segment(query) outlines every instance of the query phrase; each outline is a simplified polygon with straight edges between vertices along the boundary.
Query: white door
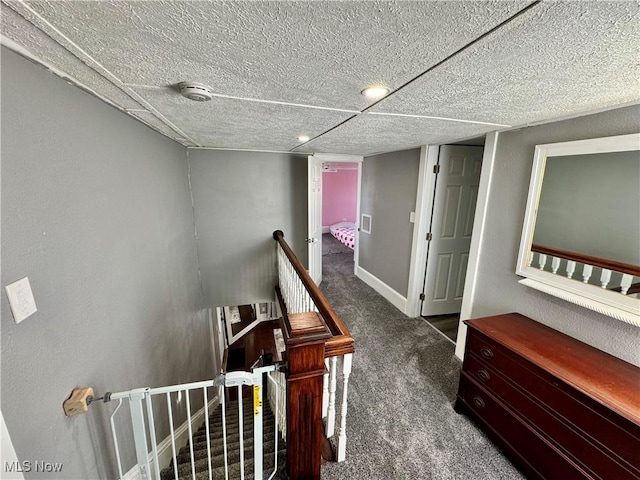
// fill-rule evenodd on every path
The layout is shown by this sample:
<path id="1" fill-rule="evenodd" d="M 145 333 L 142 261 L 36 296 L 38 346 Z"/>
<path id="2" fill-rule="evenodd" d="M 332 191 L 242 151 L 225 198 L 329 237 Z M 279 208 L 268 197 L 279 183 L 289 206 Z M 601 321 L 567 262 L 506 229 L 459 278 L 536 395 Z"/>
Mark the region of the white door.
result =
<path id="1" fill-rule="evenodd" d="M 433 211 L 429 241 L 423 300 L 421 314 L 425 316 L 458 313 L 461 309 L 467 265 L 468 261 L 476 203 L 482 163 L 483 147 L 446 145 L 440 148 Z"/>
<path id="2" fill-rule="evenodd" d="M 306 240 L 308 244 L 308 267 L 310 276 L 317 285 L 321 284 L 322 276 L 322 160 L 310 155 L 308 158 L 308 235 Z"/>

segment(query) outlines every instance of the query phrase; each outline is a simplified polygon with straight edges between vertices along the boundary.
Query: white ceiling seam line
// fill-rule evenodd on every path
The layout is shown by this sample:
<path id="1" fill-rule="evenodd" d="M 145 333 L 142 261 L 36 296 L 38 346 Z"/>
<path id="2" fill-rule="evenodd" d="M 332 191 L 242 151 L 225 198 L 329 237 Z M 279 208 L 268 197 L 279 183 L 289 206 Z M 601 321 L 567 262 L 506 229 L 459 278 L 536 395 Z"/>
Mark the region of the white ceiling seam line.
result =
<path id="1" fill-rule="evenodd" d="M 535 0 L 510 17 L 481 34 L 477 37 L 464 45 L 429 67 L 425 70 L 390 92 L 385 96 L 363 109 L 360 113 L 365 113 L 421 78 L 444 64 L 466 50 L 510 23 L 536 6 L 542 3 L 542 0 Z"/>
<path id="2" fill-rule="evenodd" d="M 510 130 L 517 130 L 525 128 L 537 126 L 560 121 L 568 120 L 594 114 L 637 105 L 640 105 L 640 97 L 639 99 L 612 105 L 605 106 L 601 108 L 585 111 L 573 113 L 566 115 L 558 116 L 543 120 L 530 122 L 513 126 Z"/>
<path id="3" fill-rule="evenodd" d="M 235 100 L 278 105 L 289 106 L 339 112 L 358 114 L 362 112 L 359 110 L 343 109 L 339 108 L 297 103 L 274 100 L 261 99 L 250 97 L 242 97 L 220 93 L 212 93 L 209 94 L 213 97 Z M 159 86 L 124 83 L 123 85 L 129 88 L 134 88 L 146 90 L 153 90 L 158 91 L 173 88 L 170 86 Z"/>
<path id="4" fill-rule="evenodd" d="M 184 140 L 191 140 L 188 138 L 177 138 L 168 136 L 146 120 L 134 114 L 137 113 L 151 113 L 148 109 L 126 108 L 118 104 L 87 86 L 72 76 L 34 55 L 31 52 L 4 35 L 0 34 L 0 44 L 31 62 L 39 66 L 44 68 L 61 79 L 88 94 L 104 102 L 108 105 L 125 114 L 132 116 L 136 120 L 162 135 L 171 139 L 186 147 L 190 146 L 184 144 Z M 193 145 L 197 143 L 192 141 Z"/>
<path id="5" fill-rule="evenodd" d="M 259 153 L 268 153 L 285 154 L 304 155 L 308 155 L 305 153 L 298 153 L 289 151 L 277 150 L 256 149 L 240 148 L 218 147 L 196 146 L 187 146 L 186 149 L 199 150 L 205 150 L 228 151 L 246 152 Z"/>
<path id="6" fill-rule="evenodd" d="M 248 97 L 242 97 L 234 96 L 223 94 L 212 93 L 211 95 L 215 97 L 236 100 L 260 103 L 264 103 L 271 104 L 296 107 L 323 110 L 357 114 L 361 112 L 358 110 L 340 109 L 339 108 L 327 107 L 289 102 L 285 102 L 281 101 L 260 99 Z"/>
<path id="7" fill-rule="evenodd" d="M 123 86 L 130 88 L 134 88 L 150 90 L 163 90 L 170 87 L 165 86 L 151 85 L 142 84 L 128 83 L 124 83 L 123 81 Z"/>
<path id="8" fill-rule="evenodd" d="M 457 119 L 446 117 L 431 116 L 427 115 L 409 114 L 396 113 L 382 112 L 373 112 L 369 111 L 364 114 L 374 115 L 406 117 L 430 119 L 462 123 L 475 124 L 508 128 L 512 128 L 512 125 L 502 124 L 481 121 Z"/>
<path id="9" fill-rule="evenodd" d="M 136 111 L 136 109 L 128 109 L 119 105 L 110 99 L 88 87 L 74 77 L 70 75 L 49 63 L 41 59 L 22 46 L 18 44 L 13 40 L 0 33 L 0 44 L 31 62 L 40 66 L 67 82 L 73 85 L 87 93 L 103 101 L 112 107 L 123 112 Z"/>
<path id="10" fill-rule="evenodd" d="M 317 135 L 303 143 L 296 146 L 291 149 L 290 152 L 295 153 L 294 150 L 302 147 L 318 139 L 328 133 L 340 127 L 346 123 L 357 117 L 365 111 L 361 112 L 358 112 L 350 117 L 344 120 L 325 131 Z"/>
<path id="11" fill-rule="evenodd" d="M 485 32 L 428 68 L 387 94 L 387 95 L 361 110 L 357 115 L 369 113 L 371 109 L 380 104 L 409 85 L 413 83 L 430 72 L 443 65 L 448 61 L 492 34 L 522 15 L 542 2 L 542 0 L 535 0 L 513 15 Z M 312 138 L 308 141 L 291 149 L 292 152 L 297 149 L 317 139 L 338 128 L 348 122 L 352 120 L 357 116 L 353 115 L 327 130 Z M 495 124 L 487 124 L 492 126 Z"/>
<path id="12" fill-rule="evenodd" d="M 51 30 L 49 31 L 41 30 L 71 54 L 75 56 L 88 66 L 103 76 L 126 94 L 144 106 L 162 122 L 181 136 L 195 145 L 200 144 L 175 125 L 147 101 L 133 90 L 125 86 L 125 83 L 83 49 L 70 39 L 47 20 L 45 19 L 22 0 L 18 3 L 8 3 L 3 1 L 4 4 L 15 11 L 29 22 L 33 24 L 29 19 L 19 11 L 21 7 L 26 10 Z M 85 87 L 81 82 L 77 85 L 89 92 L 93 91 Z M 63 39 L 67 45 L 66 45 L 58 39 Z M 38 61 L 44 65 L 44 63 L 39 58 Z M 147 123 L 152 129 L 157 130 Z M 16 9 L 17 5 L 21 5 Z"/>

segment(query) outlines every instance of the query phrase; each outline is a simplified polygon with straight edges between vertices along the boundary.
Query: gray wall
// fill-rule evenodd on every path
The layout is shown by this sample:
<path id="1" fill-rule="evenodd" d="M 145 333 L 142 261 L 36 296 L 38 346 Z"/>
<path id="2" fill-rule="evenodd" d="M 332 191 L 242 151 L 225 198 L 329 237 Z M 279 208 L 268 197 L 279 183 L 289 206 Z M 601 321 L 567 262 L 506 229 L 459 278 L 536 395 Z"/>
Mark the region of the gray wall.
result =
<path id="1" fill-rule="evenodd" d="M 415 209 L 420 157 L 420 149 L 414 149 L 366 157 L 363 161 L 361 195 L 361 213 L 371 215 L 372 219 L 372 234 L 360 233 L 359 258 L 359 265 L 403 296 L 407 297 L 413 230 L 414 224 L 410 223 L 410 214 Z"/>
<path id="2" fill-rule="evenodd" d="M 305 265 L 307 257 L 305 238 L 307 230 L 307 155 L 302 155 L 190 149 L 188 155 L 197 229 L 197 242 L 204 294 L 207 305 L 222 306 L 273 300 L 277 276 L 275 260 L 275 243 L 272 237 L 273 230 L 283 230 L 286 240 Z"/>
<path id="3" fill-rule="evenodd" d="M 518 284 L 519 277 L 515 275 L 516 261 L 523 222 L 535 145 L 632 133 L 637 132 L 640 121 L 640 107 L 634 106 L 568 120 L 499 134 L 494 172 L 489 191 L 489 199 L 483 243 L 481 249 L 476 291 L 471 316 L 476 317 L 508 312 L 519 312 L 582 341 L 632 363 L 640 365 L 640 329 L 630 325 Z"/>
<path id="4" fill-rule="evenodd" d="M 554 157 L 547 158 L 537 215 L 533 242 L 544 245 L 640 266 L 640 152 L 634 151 Z M 596 282 L 600 279 L 592 277 Z"/>
<path id="5" fill-rule="evenodd" d="M 63 462 L 63 472 L 45 478 L 76 479 L 115 478 L 107 415 L 115 405 L 95 404 L 87 414 L 66 418 L 61 405 L 75 386 L 93 386 L 97 393 L 199 380 L 211 377 L 211 350 L 198 277 L 193 215 L 188 183 L 186 149 L 6 49 L 2 49 L 2 287 L 28 275 L 39 312 L 16 326 L 3 291 L 2 304 L 2 411 L 20 460 Z M 130 438 L 121 438 L 126 470 L 134 464 Z M 159 426 L 159 441 L 166 435 L 166 428 Z M 26 478 L 39 478 L 32 472 Z"/>

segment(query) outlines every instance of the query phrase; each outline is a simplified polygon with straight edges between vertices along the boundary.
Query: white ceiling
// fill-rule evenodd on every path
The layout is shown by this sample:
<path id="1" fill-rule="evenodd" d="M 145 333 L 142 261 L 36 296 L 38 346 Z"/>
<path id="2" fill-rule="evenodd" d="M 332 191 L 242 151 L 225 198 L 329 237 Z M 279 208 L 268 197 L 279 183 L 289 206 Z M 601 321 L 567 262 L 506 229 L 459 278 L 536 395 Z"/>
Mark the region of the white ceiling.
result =
<path id="1" fill-rule="evenodd" d="M 3 44 L 37 60 L 184 145 L 216 148 L 335 153 L 366 155 L 476 137 L 487 132 L 563 118 L 640 101 L 640 2 L 559 2 L 505 1 L 384 2 L 284 1 L 257 2 L 115 1 L 1 1 L 1 31 Z M 196 81 L 213 87 L 213 101 L 200 103 L 182 98 L 176 86 L 181 81 Z M 392 93 L 377 103 L 367 101 L 359 92 L 370 84 L 385 84 Z M 312 140 L 301 145 L 298 134 L 308 134 Z"/>

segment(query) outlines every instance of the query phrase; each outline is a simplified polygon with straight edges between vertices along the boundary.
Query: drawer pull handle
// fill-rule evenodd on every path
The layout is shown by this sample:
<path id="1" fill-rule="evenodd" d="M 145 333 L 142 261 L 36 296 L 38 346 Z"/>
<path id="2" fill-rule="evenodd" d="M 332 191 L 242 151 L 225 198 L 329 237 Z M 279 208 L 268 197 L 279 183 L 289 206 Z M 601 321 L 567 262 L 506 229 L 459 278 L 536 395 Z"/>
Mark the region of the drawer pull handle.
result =
<path id="1" fill-rule="evenodd" d="M 484 401 L 481 397 L 477 396 L 474 396 L 472 400 L 474 404 L 477 408 L 482 408 L 485 406 L 485 402 Z"/>
<path id="2" fill-rule="evenodd" d="M 494 356 L 493 352 L 490 348 L 486 347 L 482 347 L 480 351 L 482 356 L 486 358 L 491 358 Z"/>
<path id="3" fill-rule="evenodd" d="M 490 375 L 486 370 L 482 369 L 480 370 L 479 370 L 477 374 L 480 379 L 486 382 L 487 381 L 490 379 Z"/>

